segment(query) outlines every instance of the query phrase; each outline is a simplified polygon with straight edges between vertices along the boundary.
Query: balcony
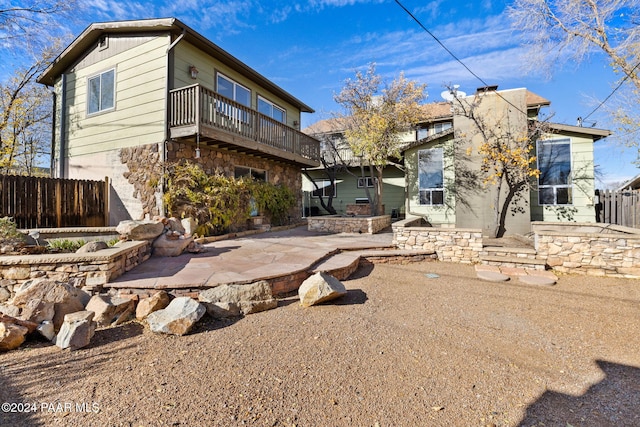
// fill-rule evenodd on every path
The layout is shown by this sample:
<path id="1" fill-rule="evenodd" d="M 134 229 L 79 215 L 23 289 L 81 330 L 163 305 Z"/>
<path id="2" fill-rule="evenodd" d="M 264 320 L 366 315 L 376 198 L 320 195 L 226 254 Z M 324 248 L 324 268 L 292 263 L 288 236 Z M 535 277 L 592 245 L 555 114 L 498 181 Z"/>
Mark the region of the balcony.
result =
<path id="1" fill-rule="evenodd" d="M 169 120 L 170 138 L 177 140 L 185 140 L 195 142 L 198 137 L 200 144 L 215 148 L 231 150 L 265 158 L 277 160 L 298 165 L 302 167 L 314 167 L 319 165 L 320 154 L 319 141 L 297 130 L 236 102 L 198 84 L 170 91 Z"/>

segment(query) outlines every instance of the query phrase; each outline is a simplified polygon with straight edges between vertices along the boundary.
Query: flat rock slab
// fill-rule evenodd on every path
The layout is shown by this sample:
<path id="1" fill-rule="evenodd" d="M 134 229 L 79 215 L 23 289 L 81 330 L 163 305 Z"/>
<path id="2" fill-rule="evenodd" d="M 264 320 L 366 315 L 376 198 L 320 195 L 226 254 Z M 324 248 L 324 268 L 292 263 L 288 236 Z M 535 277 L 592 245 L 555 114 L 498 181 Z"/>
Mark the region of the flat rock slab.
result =
<path id="1" fill-rule="evenodd" d="M 556 280 L 550 277 L 545 276 L 533 275 L 528 275 L 526 276 L 520 276 L 519 281 L 526 284 L 534 285 L 551 286 L 556 284 Z"/>
<path id="2" fill-rule="evenodd" d="M 483 271 L 482 270 L 475 272 L 477 273 L 477 277 L 482 280 L 492 282 L 502 282 L 510 280 L 510 277 L 504 274 L 498 272 L 492 271 Z"/>

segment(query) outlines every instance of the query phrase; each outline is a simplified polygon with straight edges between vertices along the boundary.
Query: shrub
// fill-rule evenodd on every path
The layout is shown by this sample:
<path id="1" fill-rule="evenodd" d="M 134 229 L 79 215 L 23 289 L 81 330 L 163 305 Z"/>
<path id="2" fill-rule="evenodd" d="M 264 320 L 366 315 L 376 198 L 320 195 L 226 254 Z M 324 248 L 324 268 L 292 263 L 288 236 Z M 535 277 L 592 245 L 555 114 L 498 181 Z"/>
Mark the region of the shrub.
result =
<path id="1" fill-rule="evenodd" d="M 15 223 L 12 217 L 2 217 L 0 220 L 0 244 L 5 245 L 12 245 L 14 246 L 26 242 L 26 236 L 22 232 L 18 231 Z"/>
<path id="2" fill-rule="evenodd" d="M 172 166 L 166 179 L 167 188 L 163 197 L 168 213 L 179 218 L 192 217 L 197 221 L 198 225 L 196 232 L 201 235 L 217 235 L 245 228 L 247 220 L 251 217 L 251 212 L 254 207 L 269 217 L 276 225 L 284 222 L 288 211 L 295 205 L 296 199 L 292 191 L 288 188 L 246 178 L 237 179 L 219 174 L 209 175 L 197 164 L 186 162 Z"/>

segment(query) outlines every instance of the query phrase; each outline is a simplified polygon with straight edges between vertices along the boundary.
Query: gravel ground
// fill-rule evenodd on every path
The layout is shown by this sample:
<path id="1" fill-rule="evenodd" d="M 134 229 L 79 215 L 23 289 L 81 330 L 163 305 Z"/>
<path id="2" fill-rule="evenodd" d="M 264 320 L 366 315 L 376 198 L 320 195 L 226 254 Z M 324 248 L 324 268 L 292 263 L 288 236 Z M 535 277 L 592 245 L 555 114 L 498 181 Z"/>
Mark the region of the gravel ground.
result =
<path id="1" fill-rule="evenodd" d="M 640 426 L 640 281 L 563 275 L 555 287 L 539 287 L 510 282 L 496 284 L 478 281 L 472 266 L 435 262 L 409 264 L 362 266 L 346 284 L 348 296 L 321 306 L 302 308 L 294 297 L 282 299 L 277 309 L 222 323 L 206 317 L 189 336 L 177 337 L 154 334 L 135 321 L 113 329 L 98 330 L 90 347 L 72 352 L 41 342 L 29 342 L 21 349 L 0 355 L 0 401 L 16 404 L 0 412 L 1 426 L 233 426 L 238 425 L 275 426 Z M 25 403 L 30 413 L 14 413 Z M 429 278 L 425 273 L 436 273 L 441 277 Z"/>

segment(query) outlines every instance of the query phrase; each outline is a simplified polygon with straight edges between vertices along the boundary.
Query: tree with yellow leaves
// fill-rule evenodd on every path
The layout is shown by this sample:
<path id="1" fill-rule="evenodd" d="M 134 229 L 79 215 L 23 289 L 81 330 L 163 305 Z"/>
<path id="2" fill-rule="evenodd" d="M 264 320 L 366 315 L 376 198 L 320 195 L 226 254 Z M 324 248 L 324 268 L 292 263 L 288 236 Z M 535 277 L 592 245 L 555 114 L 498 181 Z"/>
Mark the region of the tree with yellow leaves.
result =
<path id="1" fill-rule="evenodd" d="M 538 177 L 540 172 L 536 167 L 535 141 L 546 129 L 545 123 L 534 120 L 527 120 L 526 112 L 520 111 L 506 99 L 497 94 L 489 102 L 483 93 L 478 93 L 474 97 L 454 98 L 453 105 L 455 115 L 466 118 L 470 124 L 470 133 L 456 136 L 462 141 L 476 141 L 466 149 L 467 157 L 478 155 L 480 160 L 478 183 L 491 194 L 491 205 L 493 212 L 492 237 L 502 237 L 506 231 L 506 219 L 508 214 L 524 213 L 524 207 L 527 203 L 532 179 Z M 494 103 L 489 107 L 483 107 L 483 102 Z M 526 117 L 516 117 L 523 114 Z"/>
<path id="2" fill-rule="evenodd" d="M 394 159 L 400 159 L 401 135 L 414 127 L 421 117 L 421 104 L 426 98 L 426 85 L 407 80 L 402 73 L 390 83 L 386 83 L 380 75 L 376 74 L 375 64 L 370 64 L 366 72 L 356 72 L 355 79 L 348 79 L 340 93 L 334 96 L 335 101 L 342 106 L 344 111 L 336 115 L 348 125 L 344 134 L 353 154 L 361 158 L 361 169 L 364 177 L 364 168 L 368 167 L 374 182 L 374 195 L 364 186 L 372 209 L 372 215 L 383 214 L 382 209 L 383 169 Z"/>

